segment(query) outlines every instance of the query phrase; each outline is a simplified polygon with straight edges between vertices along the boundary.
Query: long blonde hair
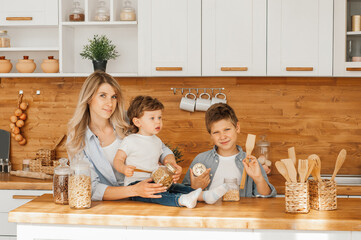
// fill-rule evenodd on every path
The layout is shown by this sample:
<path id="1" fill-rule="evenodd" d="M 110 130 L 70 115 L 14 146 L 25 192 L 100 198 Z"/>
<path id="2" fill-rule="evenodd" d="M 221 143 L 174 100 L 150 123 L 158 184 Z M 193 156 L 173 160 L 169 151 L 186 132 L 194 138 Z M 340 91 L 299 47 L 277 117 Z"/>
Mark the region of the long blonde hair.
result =
<path id="1" fill-rule="evenodd" d="M 87 78 L 82 86 L 79 96 L 78 102 L 73 116 L 70 120 L 68 124 L 68 138 L 66 146 L 68 154 L 71 159 L 77 154 L 83 150 L 85 146 L 85 134 L 87 127 L 90 122 L 90 117 L 89 104 L 92 99 L 94 95 L 97 91 L 101 84 L 106 83 L 112 86 L 117 96 L 117 106 L 114 112 L 110 118 L 110 123 L 113 125 L 118 136 L 122 138 L 126 135 L 128 125 L 126 118 L 124 107 L 124 101 L 121 89 L 118 83 L 113 77 L 108 74 L 104 72 L 96 71 Z"/>

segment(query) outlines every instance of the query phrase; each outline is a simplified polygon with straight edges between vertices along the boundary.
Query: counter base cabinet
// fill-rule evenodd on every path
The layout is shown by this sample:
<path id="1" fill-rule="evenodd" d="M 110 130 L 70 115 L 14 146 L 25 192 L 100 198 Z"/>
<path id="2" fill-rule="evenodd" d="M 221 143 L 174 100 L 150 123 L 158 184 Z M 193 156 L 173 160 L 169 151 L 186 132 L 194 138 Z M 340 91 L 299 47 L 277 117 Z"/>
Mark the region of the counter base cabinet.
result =
<path id="1" fill-rule="evenodd" d="M 260 240 L 265 239 L 269 240 L 290 239 L 329 240 L 357 240 L 361 239 L 361 232 L 341 231 L 309 231 L 287 230 L 255 230 L 233 229 L 181 228 L 133 227 L 120 227 L 98 226 L 70 225 L 19 224 L 18 225 L 18 240 L 50 239 L 75 240 L 92 239 L 96 240 L 100 239 L 135 240 L 153 239 L 158 240 L 208 239 L 217 239 L 221 240 L 228 239 L 237 239 Z"/>

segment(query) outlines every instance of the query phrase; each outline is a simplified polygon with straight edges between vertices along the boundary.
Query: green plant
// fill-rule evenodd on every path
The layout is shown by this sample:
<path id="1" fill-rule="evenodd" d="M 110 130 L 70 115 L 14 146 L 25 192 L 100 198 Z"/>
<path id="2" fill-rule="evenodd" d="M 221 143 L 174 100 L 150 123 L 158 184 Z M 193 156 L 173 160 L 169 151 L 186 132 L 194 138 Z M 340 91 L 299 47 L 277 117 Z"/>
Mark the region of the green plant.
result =
<path id="1" fill-rule="evenodd" d="M 167 143 L 166 145 L 173 153 L 175 157 L 176 163 L 178 163 L 184 161 L 182 158 L 183 156 L 182 152 L 179 150 L 178 146 L 174 148 L 172 147 L 173 146 Z"/>
<path id="2" fill-rule="evenodd" d="M 83 51 L 79 54 L 81 55 L 83 59 L 87 59 L 100 61 L 105 60 L 115 59 L 119 56 L 117 50 L 116 52 L 116 47 L 105 35 L 97 36 L 99 35 L 94 35 L 93 39 L 89 39 L 89 44 L 84 46 Z"/>

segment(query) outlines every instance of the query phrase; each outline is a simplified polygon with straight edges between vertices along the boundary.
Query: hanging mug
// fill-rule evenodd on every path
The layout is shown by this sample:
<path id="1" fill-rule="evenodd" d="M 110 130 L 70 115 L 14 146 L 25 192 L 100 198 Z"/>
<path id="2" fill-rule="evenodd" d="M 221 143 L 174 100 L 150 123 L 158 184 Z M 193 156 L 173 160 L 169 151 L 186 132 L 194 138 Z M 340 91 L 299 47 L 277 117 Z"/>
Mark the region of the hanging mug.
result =
<path id="1" fill-rule="evenodd" d="M 185 96 L 181 98 L 180 105 L 180 109 L 191 112 L 194 112 L 196 101 L 196 95 L 192 93 L 188 92 Z M 193 98 L 187 97 L 189 96 L 193 96 Z"/>
<path id="2" fill-rule="evenodd" d="M 212 105 L 218 103 L 222 103 L 226 104 L 227 103 L 226 96 L 224 93 L 218 93 L 212 98 L 211 103 Z M 223 98 L 219 98 L 218 96 L 221 96 L 219 95 L 223 96 Z"/>
<path id="3" fill-rule="evenodd" d="M 196 107 L 195 107 L 197 111 L 207 111 L 210 106 L 211 106 L 211 102 L 210 98 L 211 98 L 210 94 L 206 93 L 201 93 L 197 99 L 196 102 Z M 207 98 L 202 98 L 202 96 L 207 96 Z"/>

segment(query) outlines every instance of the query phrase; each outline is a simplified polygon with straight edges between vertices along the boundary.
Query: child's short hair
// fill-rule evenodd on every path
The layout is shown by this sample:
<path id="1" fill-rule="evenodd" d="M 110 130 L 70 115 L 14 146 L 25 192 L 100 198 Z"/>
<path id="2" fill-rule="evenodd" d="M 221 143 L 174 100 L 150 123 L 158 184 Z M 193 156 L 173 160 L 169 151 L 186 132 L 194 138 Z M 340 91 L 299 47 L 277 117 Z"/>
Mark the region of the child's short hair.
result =
<path id="1" fill-rule="evenodd" d="M 157 99 L 150 96 L 136 96 L 131 102 L 127 112 L 127 115 L 129 119 L 130 123 L 129 132 L 133 133 L 137 133 L 139 130 L 139 128 L 133 124 L 133 118 L 139 118 L 143 116 L 145 111 L 149 111 L 162 110 L 164 109 L 164 105 Z"/>
<path id="2" fill-rule="evenodd" d="M 216 103 L 218 104 L 214 104 L 206 111 L 205 118 L 206 127 L 208 132 L 211 133 L 211 128 L 212 124 L 221 120 L 230 120 L 232 124 L 236 127 L 237 123 L 238 123 L 238 119 L 234 111 L 228 104 L 222 103 Z"/>

